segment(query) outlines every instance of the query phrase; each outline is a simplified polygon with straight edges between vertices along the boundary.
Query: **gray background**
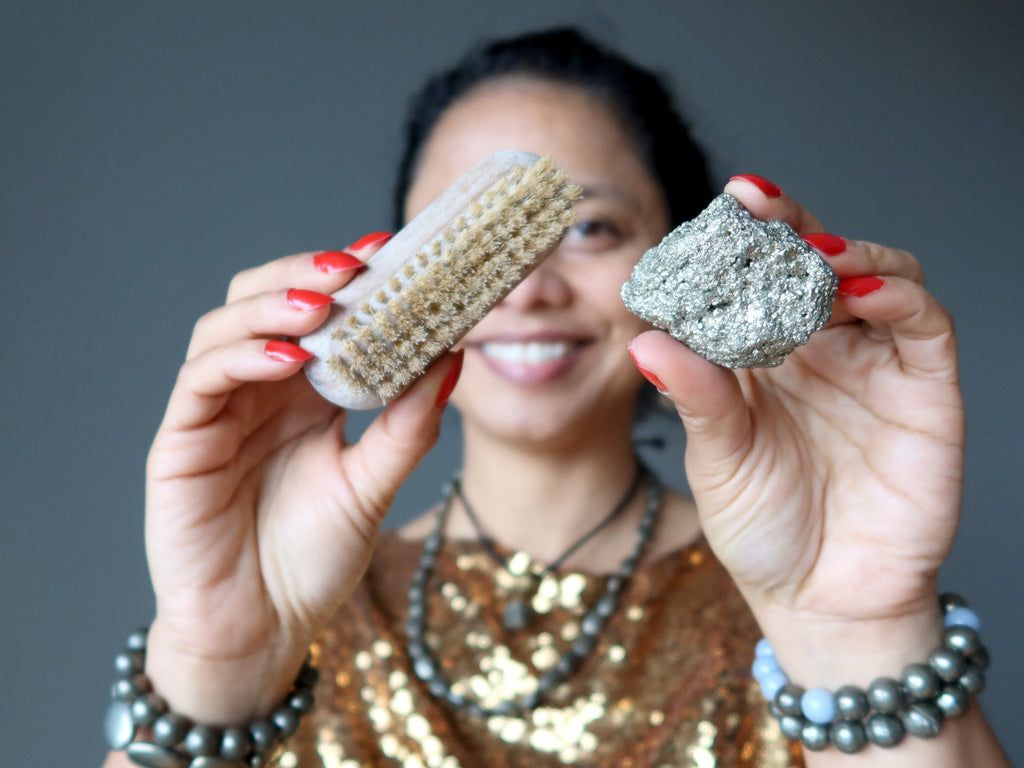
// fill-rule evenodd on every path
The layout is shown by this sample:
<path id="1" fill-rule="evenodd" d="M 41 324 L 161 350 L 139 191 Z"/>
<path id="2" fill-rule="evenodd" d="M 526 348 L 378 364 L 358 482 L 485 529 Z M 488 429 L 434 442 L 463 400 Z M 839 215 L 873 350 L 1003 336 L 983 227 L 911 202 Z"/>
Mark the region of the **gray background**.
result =
<path id="1" fill-rule="evenodd" d="M 97 765 L 104 752 L 99 732 L 113 654 L 128 629 L 148 620 L 153 610 L 142 549 L 143 464 L 195 317 L 220 302 L 231 273 L 299 249 L 340 248 L 365 232 L 389 227 L 388 201 L 403 105 L 420 79 L 478 38 L 561 22 L 578 22 L 646 63 L 668 71 L 700 138 L 711 148 L 718 180 L 738 171 L 764 174 L 810 206 L 834 232 L 909 248 L 924 260 L 931 287 L 957 317 L 970 421 L 964 524 L 941 583 L 969 595 L 984 617 L 995 666 L 983 702 L 1013 758 L 1024 759 L 1019 717 L 1022 674 L 1019 542 L 1022 346 L 1018 307 L 1024 270 L 1020 232 L 1024 161 L 1021 129 L 1024 26 L 1019 2 L 685 2 L 401 3 L 56 3 L 0 2 L 0 247 L 2 251 L 2 516 L 0 524 L 0 762 L 4 765 Z M 458 452 L 451 430 L 399 500 L 397 512 L 405 515 L 428 504 Z M 658 459 L 669 472 L 679 472 L 675 455 Z"/>

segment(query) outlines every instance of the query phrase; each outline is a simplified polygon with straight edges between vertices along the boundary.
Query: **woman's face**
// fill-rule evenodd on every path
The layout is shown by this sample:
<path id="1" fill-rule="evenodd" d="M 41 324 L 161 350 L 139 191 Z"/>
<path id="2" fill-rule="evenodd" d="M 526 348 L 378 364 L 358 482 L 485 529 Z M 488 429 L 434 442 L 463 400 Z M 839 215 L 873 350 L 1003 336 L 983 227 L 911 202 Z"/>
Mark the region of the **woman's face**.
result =
<path id="1" fill-rule="evenodd" d="M 410 219 L 484 156 L 503 149 L 518 149 L 551 156 L 585 192 L 576 205 L 578 220 L 555 251 L 464 338 L 465 360 L 462 375 L 452 399 L 461 412 L 467 429 L 480 429 L 501 439 L 542 443 L 585 436 L 594 425 L 606 430 L 615 423 L 631 425 L 636 392 L 643 381 L 627 354 L 627 341 L 650 327 L 626 310 L 618 293 L 640 256 L 668 232 L 667 210 L 661 191 L 640 160 L 632 140 L 608 106 L 576 87 L 517 77 L 482 85 L 459 100 L 441 117 L 426 145 L 405 205 Z"/>

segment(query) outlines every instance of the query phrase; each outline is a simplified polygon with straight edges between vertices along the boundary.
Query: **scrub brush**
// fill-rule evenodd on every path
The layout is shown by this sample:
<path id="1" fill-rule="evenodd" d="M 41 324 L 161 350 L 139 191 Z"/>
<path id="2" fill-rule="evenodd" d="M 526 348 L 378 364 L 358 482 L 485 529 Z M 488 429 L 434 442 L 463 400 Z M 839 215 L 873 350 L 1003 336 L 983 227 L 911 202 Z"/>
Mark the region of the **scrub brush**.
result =
<path id="1" fill-rule="evenodd" d="M 323 397 L 342 407 L 356 409 L 378 408 L 398 396 L 474 326 L 552 251 L 576 217 L 571 204 L 581 192 L 550 159 L 519 151 L 503 151 L 484 158 L 390 240 L 350 283 L 332 295 L 335 300 L 328 320 L 315 331 L 301 338 L 299 344 L 315 356 L 304 365 L 308 378 Z"/>

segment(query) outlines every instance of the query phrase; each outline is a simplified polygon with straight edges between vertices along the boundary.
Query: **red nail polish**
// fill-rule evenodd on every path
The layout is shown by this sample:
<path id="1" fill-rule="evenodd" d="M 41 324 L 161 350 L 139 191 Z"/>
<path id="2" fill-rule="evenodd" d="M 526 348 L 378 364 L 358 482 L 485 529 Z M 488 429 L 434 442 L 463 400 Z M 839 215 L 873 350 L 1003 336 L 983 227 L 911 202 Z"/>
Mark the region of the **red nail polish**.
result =
<path id="1" fill-rule="evenodd" d="M 264 350 L 264 354 L 268 357 L 279 362 L 296 362 L 305 361 L 313 357 L 313 354 L 295 344 L 288 342 L 276 340 L 271 340 L 266 343 Z"/>
<path id="2" fill-rule="evenodd" d="M 463 365 L 464 353 L 464 349 L 460 349 L 454 353 L 456 356 L 456 360 L 452 368 L 448 373 L 442 383 L 438 392 L 435 404 L 437 408 L 444 408 L 448 401 L 459 379 Z"/>
<path id="3" fill-rule="evenodd" d="M 884 281 L 878 277 L 870 276 L 862 276 L 845 279 L 841 281 L 838 286 L 837 291 L 840 295 L 856 297 L 861 297 L 876 291 L 884 285 Z"/>
<path id="4" fill-rule="evenodd" d="M 299 310 L 308 311 L 320 308 L 333 302 L 333 298 L 328 295 L 314 291 L 299 289 L 290 289 L 287 293 L 287 302 L 292 307 Z"/>
<path id="5" fill-rule="evenodd" d="M 744 180 L 756 185 L 768 198 L 776 198 L 781 197 L 783 193 L 780 187 L 763 177 L 751 174 L 741 174 L 730 177 L 730 181 L 735 180 Z"/>
<path id="6" fill-rule="evenodd" d="M 847 244 L 843 238 L 829 233 L 816 233 L 804 236 L 803 239 L 807 242 L 814 248 L 828 256 L 835 256 L 842 253 L 846 250 Z"/>
<path id="7" fill-rule="evenodd" d="M 669 394 L 668 389 L 664 383 L 653 373 L 640 364 L 630 348 L 629 353 L 634 363 L 641 374 L 662 394 Z"/>
<path id="8" fill-rule="evenodd" d="M 392 233 L 384 232 L 375 232 L 364 236 L 348 246 L 345 250 L 351 252 L 360 250 L 373 245 L 382 245 L 393 237 Z"/>
<path id="9" fill-rule="evenodd" d="M 366 264 L 350 254 L 343 251 L 326 251 L 317 254 L 314 258 L 313 262 L 315 267 L 323 272 L 331 274 L 362 268 Z"/>

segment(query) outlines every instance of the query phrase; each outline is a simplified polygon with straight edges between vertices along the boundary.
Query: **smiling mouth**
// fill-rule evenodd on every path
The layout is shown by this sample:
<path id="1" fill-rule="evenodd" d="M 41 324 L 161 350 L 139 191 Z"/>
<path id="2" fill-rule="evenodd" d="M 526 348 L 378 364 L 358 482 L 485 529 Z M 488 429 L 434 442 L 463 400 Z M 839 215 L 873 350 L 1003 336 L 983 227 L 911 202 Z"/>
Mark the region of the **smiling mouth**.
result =
<path id="1" fill-rule="evenodd" d="M 480 345 L 480 350 L 486 357 L 503 363 L 523 365 L 540 365 L 564 359 L 580 348 L 581 343 L 564 341 L 531 341 L 527 342 L 486 342 Z"/>

